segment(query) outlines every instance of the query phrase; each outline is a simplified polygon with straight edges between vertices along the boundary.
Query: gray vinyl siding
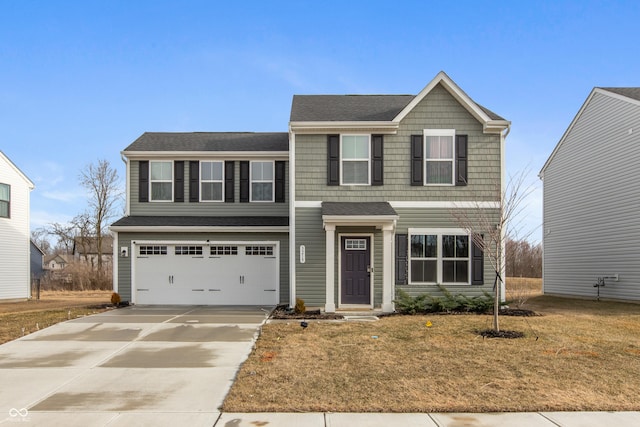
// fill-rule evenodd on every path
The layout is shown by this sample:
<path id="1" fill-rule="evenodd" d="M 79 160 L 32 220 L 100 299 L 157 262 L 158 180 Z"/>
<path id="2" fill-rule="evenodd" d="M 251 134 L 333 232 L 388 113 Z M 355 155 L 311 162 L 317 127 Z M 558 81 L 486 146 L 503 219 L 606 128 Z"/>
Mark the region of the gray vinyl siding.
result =
<path id="1" fill-rule="evenodd" d="M 118 241 L 113 243 L 119 248 L 124 246 L 130 249 L 132 241 L 145 241 L 149 240 L 168 241 L 225 241 L 278 241 L 280 245 L 279 261 L 280 291 L 280 303 L 289 304 L 289 245 L 288 234 L 284 233 L 131 233 L 119 232 Z M 127 258 L 118 257 L 118 291 L 123 301 L 131 301 L 131 260 L 136 254 L 130 254 Z"/>
<path id="2" fill-rule="evenodd" d="M 307 307 L 324 307 L 326 292 L 325 232 L 323 228 L 320 208 L 296 208 L 296 296 L 303 299 Z M 381 231 L 371 227 L 337 227 L 335 237 L 335 266 L 334 275 L 335 279 L 334 290 L 337 305 L 339 292 L 338 282 L 339 278 L 338 259 L 340 255 L 339 236 L 350 234 L 373 234 L 374 268 L 373 281 L 374 307 L 378 307 L 382 304 L 383 252 L 383 236 Z M 396 229 L 396 234 L 407 234 L 409 228 L 461 228 L 449 210 L 443 209 L 396 208 L 399 218 Z M 454 294 L 460 293 L 470 296 L 480 296 L 484 292 L 493 293 L 495 272 L 489 259 L 485 254 L 484 271 L 484 285 L 452 285 L 447 288 Z M 436 285 L 409 285 L 401 286 L 395 285 L 396 289 L 401 289 L 414 296 L 425 293 L 436 295 L 441 293 Z M 497 223 L 499 216 L 499 210 L 471 211 L 468 216 L 480 215 Z M 306 262 L 301 265 L 299 257 L 299 247 L 304 244 Z"/>
<path id="3" fill-rule="evenodd" d="M 296 213 L 296 297 L 304 299 L 306 307 L 320 307 L 324 309 L 326 293 L 326 264 L 325 260 L 326 252 L 325 242 L 327 237 L 323 227 L 320 208 L 297 208 Z M 334 290 L 335 299 L 334 303 L 338 305 L 339 291 L 339 276 L 340 236 L 352 234 L 372 234 L 374 264 L 373 285 L 374 306 L 379 307 L 382 302 L 382 288 L 383 266 L 382 258 L 383 250 L 382 232 L 372 227 L 352 227 L 336 227 L 335 237 Z M 300 245 L 305 245 L 305 264 L 300 263 L 299 254 Z"/>
<path id="4" fill-rule="evenodd" d="M 397 223 L 396 234 L 408 234 L 408 228 L 461 228 L 453 216 L 451 211 L 447 209 L 431 209 L 403 208 L 396 210 L 400 217 Z M 483 291 L 493 294 L 493 287 L 495 276 L 495 271 L 489 257 L 485 252 L 484 267 L 484 285 L 450 285 L 446 287 L 451 293 L 456 294 L 460 293 L 471 297 L 483 295 Z M 442 294 L 437 285 L 408 284 L 410 285 L 396 285 L 396 292 L 400 289 L 406 292 L 411 296 L 415 296 L 426 293 L 436 296 Z M 497 223 L 500 216 L 499 210 L 486 210 L 470 209 L 468 213 L 469 218 L 480 217 L 492 220 Z"/>
<path id="5" fill-rule="evenodd" d="M 139 161 L 130 161 L 130 211 L 132 216 L 159 216 L 166 215 L 171 216 L 176 215 L 199 216 L 250 216 L 254 215 L 269 216 L 289 216 L 289 166 L 287 161 L 285 169 L 285 203 L 265 202 L 239 203 L 240 173 L 239 162 L 235 161 L 234 176 L 234 203 L 216 202 L 203 202 L 193 203 L 189 202 L 189 160 L 206 160 L 204 159 L 185 159 L 185 165 L 184 188 L 185 202 L 139 202 Z"/>
<path id="6" fill-rule="evenodd" d="M 595 92 L 575 121 L 571 130 L 567 133 L 543 172 L 543 217 L 544 221 L 543 286 L 545 293 L 595 297 L 597 290 L 594 286 L 598 277 L 619 274 L 619 282 L 608 281 L 600 291 L 601 298 L 640 300 L 640 185 L 640 106 Z"/>
<path id="7" fill-rule="evenodd" d="M 375 201 L 404 200 L 409 201 L 496 200 L 499 194 L 500 176 L 500 136 L 495 134 L 484 134 L 482 125 L 439 84 L 403 119 L 396 135 L 384 135 L 384 186 L 327 186 L 327 135 L 296 135 L 296 201 Z M 422 134 L 424 129 L 455 129 L 456 134 L 468 134 L 468 185 L 459 187 L 451 186 L 436 186 L 410 187 L 411 149 L 410 145 L 411 135 Z M 375 130 L 357 132 L 376 134 Z"/>

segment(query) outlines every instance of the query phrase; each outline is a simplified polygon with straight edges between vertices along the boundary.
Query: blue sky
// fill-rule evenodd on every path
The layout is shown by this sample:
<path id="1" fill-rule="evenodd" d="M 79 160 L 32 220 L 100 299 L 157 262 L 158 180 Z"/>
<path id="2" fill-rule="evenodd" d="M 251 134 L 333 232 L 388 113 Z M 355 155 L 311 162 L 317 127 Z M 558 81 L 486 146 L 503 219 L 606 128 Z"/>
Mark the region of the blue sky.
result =
<path id="1" fill-rule="evenodd" d="M 56 1 L 6 0 L 0 1 L 0 149 L 37 185 L 31 196 L 31 229 L 53 222 L 65 222 L 86 209 L 86 197 L 78 182 L 79 171 L 89 163 L 106 158 L 124 179 L 124 166 L 119 152 L 145 131 L 286 131 L 293 94 L 416 94 L 442 69 L 474 99 L 513 122 L 507 141 L 507 171 L 511 174 L 530 169 L 529 182 L 537 187 L 527 201 L 523 231 L 536 229 L 541 223 L 541 188 L 536 175 L 594 86 L 639 86 L 640 1 L 392 1 L 255 1 L 233 2 L 195 1 Z M 538 240 L 541 234 L 538 227 L 531 239 Z"/>

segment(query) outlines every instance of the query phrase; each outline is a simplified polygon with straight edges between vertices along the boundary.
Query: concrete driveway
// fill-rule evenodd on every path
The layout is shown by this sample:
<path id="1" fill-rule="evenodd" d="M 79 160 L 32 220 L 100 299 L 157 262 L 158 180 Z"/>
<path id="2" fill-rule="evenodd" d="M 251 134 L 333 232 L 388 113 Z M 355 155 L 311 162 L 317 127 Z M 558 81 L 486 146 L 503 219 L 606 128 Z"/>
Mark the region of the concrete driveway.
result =
<path id="1" fill-rule="evenodd" d="M 219 415 L 218 409 L 230 387 L 240 365 L 250 353 L 260 325 L 265 321 L 270 308 L 251 307 L 158 306 L 154 307 L 129 307 L 61 323 L 0 346 L 0 423 L 29 422 L 33 425 L 62 426 L 174 426 L 178 425 L 213 426 Z"/>

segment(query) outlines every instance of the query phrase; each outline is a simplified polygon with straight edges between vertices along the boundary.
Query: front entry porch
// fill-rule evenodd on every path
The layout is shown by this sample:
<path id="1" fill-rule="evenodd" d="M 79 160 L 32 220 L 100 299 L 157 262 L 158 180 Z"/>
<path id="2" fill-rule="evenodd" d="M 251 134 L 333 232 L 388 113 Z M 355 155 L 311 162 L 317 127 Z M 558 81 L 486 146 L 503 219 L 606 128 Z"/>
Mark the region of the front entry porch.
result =
<path id="1" fill-rule="evenodd" d="M 341 310 L 371 310 L 375 308 L 374 297 L 376 283 L 382 286 L 382 300 L 380 306 L 381 312 L 394 312 L 393 299 L 394 294 L 393 277 L 393 263 L 395 225 L 399 216 L 387 202 L 356 203 L 322 202 L 323 227 L 325 231 L 326 293 L 325 312 L 334 313 L 338 307 Z M 361 232 L 353 231 L 358 230 L 382 230 L 382 254 L 376 254 L 373 249 L 376 245 L 374 233 L 365 231 Z M 382 272 L 375 271 L 376 257 L 381 258 Z M 338 227 L 348 227 L 348 232 L 341 232 Z M 336 287 L 338 293 L 336 299 Z"/>

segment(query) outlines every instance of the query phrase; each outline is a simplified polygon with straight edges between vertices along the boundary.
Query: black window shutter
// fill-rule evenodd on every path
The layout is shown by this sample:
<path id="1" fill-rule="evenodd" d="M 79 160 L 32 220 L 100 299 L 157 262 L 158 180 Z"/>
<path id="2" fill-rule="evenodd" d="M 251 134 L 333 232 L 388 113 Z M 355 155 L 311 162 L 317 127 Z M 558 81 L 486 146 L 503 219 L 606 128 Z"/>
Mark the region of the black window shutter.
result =
<path id="1" fill-rule="evenodd" d="M 174 161 L 174 202 L 184 202 L 184 161 Z"/>
<path id="2" fill-rule="evenodd" d="M 456 160 L 455 165 L 456 175 L 456 179 L 455 186 L 467 186 L 467 152 L 468 154 L 467 145 L 467 135 L 456 135 Z"/>
<path id="3" fill-rule="evenodd" d="M 234 203 L 234 183 L 235 163 L 232 161 L 224 161 L 225 173 L 224 183 L 225 187 L 225 203 Z"/>
<path id="4" fill-rule="evenodd" d="M 199 161 L 189 161 L 189 202 L 199 202 Z"/>
<path id="5" fill-rule="evenodd" d="M 374 186 L 379 186 L 383 185 L 383 135 L 372 135 L 372 165 L 371 172 L 372 170 L 371 185 Z"/>
<path id="6" fill-rule="evenodd" d="M 327 135 L 327 185 L 332 186 L 338 186 L 340 183 L 340 135 Z"/>
<path id="7" fill-rule="evenodd" d="M 275 161 L 275 203 L 285 203 L 285 161 Z"/>
<path id="8" fill-rule="evenodd" d="M 408 234 L 396 234 L 395 239 L 395 279 L 396 285 L 404 285 L 408 284 Z"/>
<path id="9" fill-rule="evenodd" d="M 411 135 L 411 186 L 424 186 L 424 180 L 423 175 L 424 167 L 423 142 L 423 135 Z"/>
<path id="10" fill-rule="evenodd" d="M 249 202 L 249 161 L 241 161 L 240 164 L 240 202 L 243 203 Z"/>
<path id="11" fill-rule="evenodd" d="M 484 254 L 482 248 L 478 245 L 474 239 L 472 239 L 472 276 L 471 285 L 484 285 Z M 481 234 L 480 239 L 484 238 Z"/>
<path id="12" fill-rule="evenodd" d="M 149 161 L 139 161 L 139 202 L 149 202 Z"/>

